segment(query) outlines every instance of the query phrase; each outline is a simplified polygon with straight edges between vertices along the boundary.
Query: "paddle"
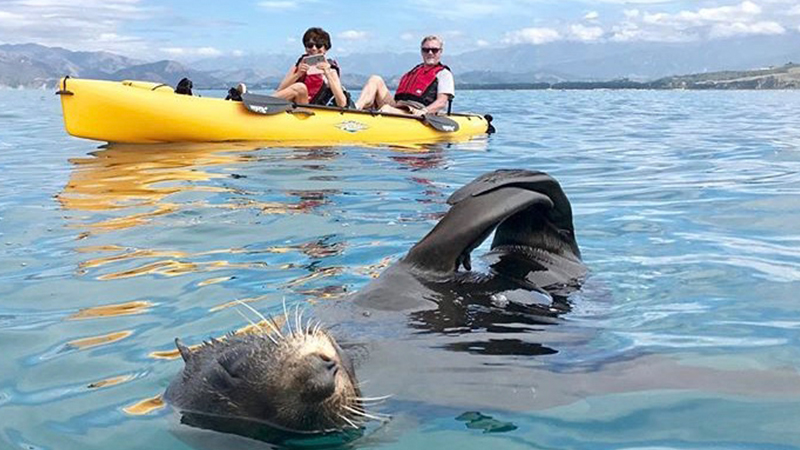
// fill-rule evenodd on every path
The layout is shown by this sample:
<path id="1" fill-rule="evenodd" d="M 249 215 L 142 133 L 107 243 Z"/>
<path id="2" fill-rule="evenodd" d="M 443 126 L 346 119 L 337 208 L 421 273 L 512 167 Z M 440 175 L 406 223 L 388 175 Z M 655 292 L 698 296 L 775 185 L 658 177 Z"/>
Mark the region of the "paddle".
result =
<path id="1" fill-rule="evenodd" d="M 248 110 L 261 114 L 272 115 L 292 110 L 295 106 L 294 104 L 281 98 L 271 96 L 249 93 L 251 92 L 242 93 L 242 102 Z"/>
<path id="2" fill-rule="evenodd" d="M 420 117 L 423 123 L 433 128 L 438 131 L 447 132 L 454 132 L 459 130 L 459 124 L 454 120 L 447 117 L 434 114 L 425 114 Z"/>
<path id="3" fill-rule="evenodd" d="M 424 114 L 419 118 L 423 123 L 439 131 L 448 132 L 454 132 L 459 130 L 459 124 L 455 121 L 446 117 L 433 114 Z M 411 100 L 401 100 L 397 102 L 397 107 L 404 108 L 411 112 L 425 108 L 425 105 L 419 102 Z"/>

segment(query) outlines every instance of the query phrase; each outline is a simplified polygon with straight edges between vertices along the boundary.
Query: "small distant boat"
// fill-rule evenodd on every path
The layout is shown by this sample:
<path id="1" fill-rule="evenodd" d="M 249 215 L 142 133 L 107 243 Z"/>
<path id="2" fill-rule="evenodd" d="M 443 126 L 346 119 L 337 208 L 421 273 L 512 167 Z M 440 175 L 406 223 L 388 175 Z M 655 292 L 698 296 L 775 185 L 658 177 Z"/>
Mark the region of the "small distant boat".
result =
<path id="1" fill-rule="evenodd" d="M 242 102 L 228 101 L 219 98 L 179 95 L 169 85 L 139 81 L 123 81 L 119 82 L 65 77 L 58 83 L 66 130 L 72 136 L 109 142 L 134 143 L 252 141 L 326 144 L 330 143 L 409 144 L 445 141 L 462 141 L 487 133 L 490 124 L 486 117 L 476 114 L 453 114 L 442 116 L 417 117 L 322 106 L 293 104 L 274 97 L 251 95 Z"/>

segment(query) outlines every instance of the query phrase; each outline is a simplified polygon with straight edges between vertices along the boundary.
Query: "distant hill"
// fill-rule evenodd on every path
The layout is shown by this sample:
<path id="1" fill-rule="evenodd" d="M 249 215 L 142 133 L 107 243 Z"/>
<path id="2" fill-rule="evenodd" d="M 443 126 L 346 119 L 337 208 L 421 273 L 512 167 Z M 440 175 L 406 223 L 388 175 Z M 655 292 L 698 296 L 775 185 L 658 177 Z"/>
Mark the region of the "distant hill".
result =
<path id="1" fill-rule="evenodd" d="M 188 68 L 175 61 L 163 60 L 153 63 L 136 65 L 119 70 L 110 75 L 105 79 L 122 80 L 143 80 L 166 84 L 174 86 L 181 78 L 186 77 L 190 78 L 196 88 L 220 89 L 228 87 L 225 82 L 205 72 Z"/>
<path id="2" fill-rule="evenodd" d="M 57 47 L 48 47 L 35 44 L 23 44 L 9 45 L 0 45 L 0 86 L 23 87 L 30 87 L 55 86 L 58 79 L 66 75 L 76 77 L 108 79 L 114 73 L 122 69 L 144 63 L 142 61 L 106 52 L 75 52 Z"/>
<path id="3" fill-rule="evenodd" d="M 723 71 L 710 73 L 667 77 L 649 83 L 650 87 L 658 89 L 800 89 L 800 64 L 789 63 L 781 67 L 743 71 Z"/>
<path id="4" fill-rule="evenodd" d="M 461 89 L 570 89 L 575 90 L 604 89 L 687 89 L 698 90 L 721 89 L 756 89 L 760 90 L 769 89 L 800 89 L 800 65 L 788 62 L 785 66 L 744 71 L 722 71 L 706 73 L 666 77 L 656 80 L 643 82 L 626 79 L 622 79 L 598 81 L 561 81 L 553 83 L 545 82 L 531 82 L 485 83 L 481 84 L 463 83 L 457 86 Z"/>
<path id="5" fill-rule="evenodd" d="M 455 71 L 457 86 L 471 88 L 510 86 L 517 88 L 685 88 L 690 89 L 731 88 L 764 89 L 798 88 L 793 66 L 754 72 L 746 69 L 780 65 L 790 61 L 800 61 L 800 32 L 783 35 L 718 40 L 700 43 L 602 43 L 558 42 L 541 45 L 524 45 L 476 50 L 456 55 L 445 54 L 444 61 Z M 105 52 L 78 52 L 35 44 L 0 45 L 0 86 L 19 87 L 53 87 L 62 76 L 116 80 L 131 79 L 150 81 L 174 85 L 183 77 L 191 78 L 196 89 L 225 88 L 242 81 L 257 90 L 274 89 L 298 56 L 270 54 L 243 56 L 228 55 L 194 62 L 190 67 L 175 61 L 147 62 Z M 401 74 L 419 61 L 419 53 L 408 52 L 399 54 L 356 54 L 337 57 L 345 86 L 351 89 L 361 87 L 371 73 L 382 75 L 391 86 L 396 86 Z"/>

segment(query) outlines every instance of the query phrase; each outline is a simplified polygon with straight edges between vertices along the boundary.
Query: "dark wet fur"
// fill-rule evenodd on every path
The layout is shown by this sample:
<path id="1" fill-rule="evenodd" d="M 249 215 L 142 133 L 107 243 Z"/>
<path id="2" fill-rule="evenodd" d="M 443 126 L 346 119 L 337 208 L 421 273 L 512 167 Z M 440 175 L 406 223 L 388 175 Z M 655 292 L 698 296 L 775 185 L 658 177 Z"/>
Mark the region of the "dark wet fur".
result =
<path id="1" fill-rule="evenodd" d="M 279 428 L 299 432 L 323 432 L 355 427 L 362 420 L 346 409 L 361 410 L 360 394 L 353 366 L 347 356 L 324 330 L 316 330 L 316 339 L 329 339 L 335 349 L 335 357 L 317 352 L 299 357 L 298 350 L 304 343 L 297 341 L 304 338 L 299 334 L 289 334 L 285 340 L 265 334 L 228 335 L 225 339 L 209 341 L 193 351 L 176 341 L 186 365 L 182 372 L 170 385 L 165 394 L 165 399 L 174 406 L 187 412 L 232 418 L 243 418 L 267 423 Z M 337 389 L 337 377 L 340 373 L 346 378 L 345 389 Z"/>

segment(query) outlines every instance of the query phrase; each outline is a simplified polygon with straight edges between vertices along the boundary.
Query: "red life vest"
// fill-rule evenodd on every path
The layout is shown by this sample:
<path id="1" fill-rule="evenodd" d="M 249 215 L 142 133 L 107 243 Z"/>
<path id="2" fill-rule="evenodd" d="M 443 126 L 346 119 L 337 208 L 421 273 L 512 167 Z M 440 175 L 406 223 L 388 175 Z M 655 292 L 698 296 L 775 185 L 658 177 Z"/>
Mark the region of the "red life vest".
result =
<path id="1" fill-rule="evenodd" d="M 450 70 L 447 66 L 440 63 L 432 66 L 421 64 L 416 66 L 410 71 L 403 75 L 400 81 L 394 97 L 396 101 L 405 100 L 410 100 L 422 103 L 427 106 L 434 102 L 437 96 L 438 85 L 437 74 L 444 69 Z"/>
<path id="2" fill-rule="evenodd" d="M 327 105 L 333 96 L 332 92 L 325 82 L 324 74 L 320 73 L 315 74 L 305 74 L 298 79 L 298 81 L 304 83 L 308 89 L 309 104 Z M 335 60 L 327 59 L 327 61 L 336 72 L 340 75 L 340 70 Z M 309 55 L 302 55 L 296 63 L 296 68 L 301 63 L 302 59 Z"/>

